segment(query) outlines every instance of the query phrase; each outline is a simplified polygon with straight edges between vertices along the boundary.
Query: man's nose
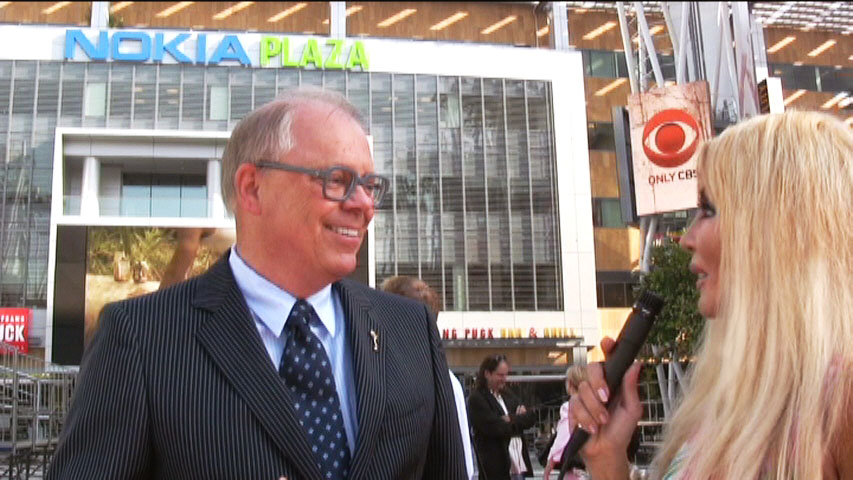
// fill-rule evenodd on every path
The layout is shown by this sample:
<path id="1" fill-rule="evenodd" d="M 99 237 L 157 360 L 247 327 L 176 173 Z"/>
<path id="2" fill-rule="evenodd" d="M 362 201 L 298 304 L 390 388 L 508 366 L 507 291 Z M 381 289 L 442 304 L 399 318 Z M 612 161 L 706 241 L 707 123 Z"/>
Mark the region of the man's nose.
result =
<path id="1" fill-rule="evenodd" d="M 363 185 L 357 184 L 354 187 L 349 197 L 344 203 L 350 208 L 375 209 L 375 203 L 373 197 L 366 189 Z"/>

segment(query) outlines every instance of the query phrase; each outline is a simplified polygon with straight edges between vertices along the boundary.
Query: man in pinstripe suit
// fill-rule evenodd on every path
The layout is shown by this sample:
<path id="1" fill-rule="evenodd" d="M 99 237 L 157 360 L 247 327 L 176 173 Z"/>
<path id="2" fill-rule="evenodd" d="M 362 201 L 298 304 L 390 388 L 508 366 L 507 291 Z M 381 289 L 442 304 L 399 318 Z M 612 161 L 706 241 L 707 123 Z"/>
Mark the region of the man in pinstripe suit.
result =
<path id="1" fill-rule="evenodd" d="M 374 174 L 373 162 L 359 114 L 342 96 L 317 90 L 298 90 L 252 112 L 235 127 L 223 156 L 222 181 L 224 199 L 236 216 L 237 245 L 204 275 L 149 296 L 112 304 L 104 309 L 100 328 L 85 355 L 75 396 L 60 443 L 48 473 L 48 479 L 140 478 L 259 479 L 319 479 L 323 461 L 313 454 L 313 447 L 278 369 L 287 362 L 284 333 L 289 312 L 298 299 L 306 300 L 316 314 L 309 328 L 322 345 L 331 365 L 349 451 L 348 479 L 461 479 L 466 476 L 454 401 L 438 331 L 426 307 L 414 301 L 382 293 L 343 278 L 356 268 L 356 254 L 388 181 Z"/>

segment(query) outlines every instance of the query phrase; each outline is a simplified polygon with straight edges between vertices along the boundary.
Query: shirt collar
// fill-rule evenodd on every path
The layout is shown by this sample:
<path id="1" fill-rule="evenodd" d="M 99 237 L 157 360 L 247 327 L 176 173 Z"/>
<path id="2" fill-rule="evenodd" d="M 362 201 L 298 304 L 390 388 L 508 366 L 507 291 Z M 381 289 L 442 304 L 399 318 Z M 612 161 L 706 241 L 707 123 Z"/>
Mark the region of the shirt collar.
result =
<path id="1" fill-rule="evenodd" d="M 235 245 L 229 256 L 229 262 L 237 284 L 241 291 L 249 307 L 259 321 L 277 336 L 281 335 L 289 314 L 297 300 L 295 296 L 279 287 L 261 275 L 241 258 Z M 305 300 L 313 307 L 319 318 L 321 323 L 333 338 L 335 334 L 335 315 L 331 284 L 329 284 Z"/>

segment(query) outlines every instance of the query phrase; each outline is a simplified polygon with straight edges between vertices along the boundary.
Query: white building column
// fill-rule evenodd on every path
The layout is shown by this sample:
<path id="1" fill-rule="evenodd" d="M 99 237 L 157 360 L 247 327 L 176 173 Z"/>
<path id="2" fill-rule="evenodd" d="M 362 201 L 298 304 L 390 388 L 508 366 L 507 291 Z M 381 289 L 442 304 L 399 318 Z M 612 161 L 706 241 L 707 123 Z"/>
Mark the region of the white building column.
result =
<path id="1" fill-rule="evenodd" d="M 217 159 L 209 159 L 207 163 L 207 183 L 208 205 L 208 216 L 211 218 L 221 219 L 226 217 L 226 209 L 222 198 L 221 189 L 221 162 Z"/>
<path id="2" fill-rule="evenodd" d="M 552 27 L 550 33 L 553 45 L 555 50 L 567 50 L 572 49 L 569 42 L 568 19 L 567 10 L 565 2 L 550 2 L 551 8 L 551 22 Z"/>
<path id="3" fill-rule="evenodd" d="M 91 11 L 90 28 L 105 29 L 109 27 L 109 6 L 110 2 L 102 1 L 93 1 L 91 4 Z"/>
<path id="4" fill-rule="evenodd" d="M 330 1 L 330 38 L 339 38 L 341 39 L 346 37 L 346 1 Z"/>
<path id="5" fill-rule="evenodd" d="M 96 217 L 100 216 L 99 205 L 100 167 L 100 161 L 95 157 L 85 157 L 83 168 L 81 187 L 81 204 L 80 215 L 86 217 Z"/>

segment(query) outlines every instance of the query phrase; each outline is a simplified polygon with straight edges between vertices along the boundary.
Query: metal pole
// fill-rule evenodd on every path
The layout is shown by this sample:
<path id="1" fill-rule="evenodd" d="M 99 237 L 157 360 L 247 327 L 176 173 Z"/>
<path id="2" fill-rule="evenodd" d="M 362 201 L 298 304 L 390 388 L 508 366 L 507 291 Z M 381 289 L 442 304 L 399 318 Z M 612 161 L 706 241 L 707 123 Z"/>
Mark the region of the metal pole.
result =
<path id="1" fill-rule="evenodd" d="M 657 230 L 658 216 L 654 215 L 650 217 L 649 226 L 645 236 L 645 241 L 641 268 L 641 272 L 645 274 L 650 271 L 651 257 L 651 252 L 654 236 Z"/>
<path id="2" fill-rule="evenodd" d="M 618 16 L 619 20 L 626 63 L 628 70 L 628 75 L 632 94 L 636 94 L 640 91 L 637 76 L 636 66 L 634 63 L 633 52 L 630 39 L 630 34 L 628 28 L 623 2 L 616 2 Z"/>
<path id="3" fill-rule="evenodd" d="M 677 83 L 682 84 L 687 82 L 687 69 L 687 58 L 688 42 L 687 37 L 690 13 L 689 2 L 682 2 L 682 7 L 680 31 L 679 37 L 677 59 L 675 66 L 676 69 Z"/>
<path id="4" fill-rule="evenodd" d="M 658 88 L 662 88 L 664 85 L 664 79 L 657 56 L 656 51 L 648 26 L 643 9 L 642 2 L 635 2 L 634 1 L 639 31 L 641 36 L 646 43 L 646 49 L 650 59 Z"/>
<path id="5" fill-rule="evenodd" d="M 664 2 L 660 2 L 661 9 L 663 13 L 664 18 L 668 35 L 670 39 L 673 50 L 673 56 L 677 58 L 681 46 L 683 45 L 676 36 L 675 32 L 674 23 L 673 23 L 669 8 L 669 2 L 662 1 Z"/>
<path id="6" fill-rule="evenodd" d="M 722 65 L 722 50 L 724 43 L 724 35 L 720 34 L 717 51 L 718 56 L 717 59 L 711 98 L 711 107 L 712 115 L 716 115 L 719 93 L 720 77 Z M 719 25 L 721 15 L 722 3 L 718 3 L 717 20 Z"/>
<path id="7" fill-rule="evenodd" d="M 729 73 L 730 82 L 734 91 L 739 91 L 739 83 L 737 77 L 737 71 L 734 56 L 732 34 L 729 24 L 728 17 L 728 4 L 725 2 L 720 2 L 718 24 L 722 32 L 721 38 L 725 41 L 720 51 L 720 55 L 725 52 Z M 737 118 L 741 118 L 741 110 L 738 102 L 734 102 L 737 109 Z"/>

